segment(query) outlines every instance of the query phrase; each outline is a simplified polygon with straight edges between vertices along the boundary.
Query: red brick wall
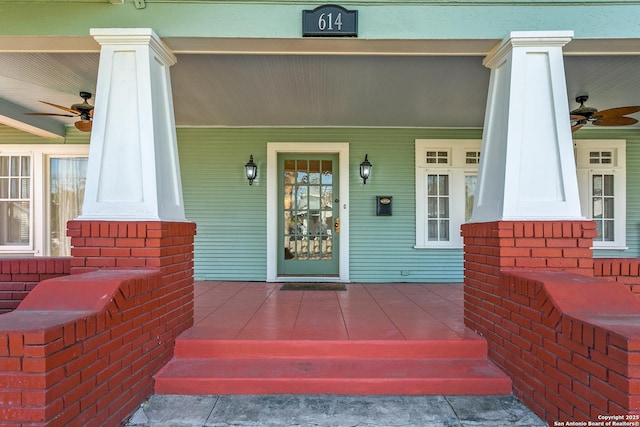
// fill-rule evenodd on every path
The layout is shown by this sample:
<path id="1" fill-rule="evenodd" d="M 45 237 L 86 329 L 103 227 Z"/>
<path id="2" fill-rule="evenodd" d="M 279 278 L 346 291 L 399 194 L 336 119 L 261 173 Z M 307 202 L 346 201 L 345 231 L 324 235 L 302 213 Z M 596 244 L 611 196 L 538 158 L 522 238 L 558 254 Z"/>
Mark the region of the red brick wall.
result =
<path id="1" fill-rule="evenodd" d="M 32 257 L 28 258 L 0 258 L 0 314 L 12 311 L 40 281 L 70 274 L 70 258 L 66 257 Z"/>
<path id="2" fill-rule="evenodd" d="M 153 392 L 153 376 L 172 356 L 176 335 L 193 325 L 193 243 L 195 223 L 152 222 L 70 221 L 67 232 L 72 238 L 71 275 L 43 282 L 30 293 L 17 310 L 0 317 L 0 417 L 6 425 L 41 426 L 117 426 Z"/>
<path id="3" fill-rule="evenodd" d="M 152 393 L 151 373 L 163 365 L 170 342 L 160 337 L 177 332 L 165 325 L 171 321 L 154 295 L 161 289 L 159 272 L 140 270 L 97 272 L 44 281 L 29 295 L 17 310 L 0 317 L 0 417 L 9 425 L 83 426 L 90 425 L 119 425 L 134 409 L 139 402 L 139 395 L 147 396 Z"/>
<path id="4" fill-rule="evenodd" d="M 625 284 L 631 291 L 637 294 L 640 294 L 640 259 L 636 258 L 632 259 L 626 258 L 607 259 L 601 258 L 596 258 L 594 261 L 594 276 L 608 278 Z"/>
<path id="5" fill-rule="evenodd" d="M 583 276 L 557 272 L 540 272 L 512 270 L 503 272 L 501 283 L 497 288 L 493 311 L 501 314 L 499 324 L 477 317 L 476 329 L 488 337 L 491 358 L 512 377 L 514 392 L 525 404 L 551 425 L 556 421 L 600 421 L 599 416 L 640 414 L 640 301 L 628 297 L 628 291 L 622 286 Z"/>
<path id="6" fill-rule="evenodd" d="M 461 228 L 465 244 L 465 324 L 485 336 L 489 345 L 489 357 L 512 377 L 515 394 L 547 422 L 577 420 L 597 420 L 597 416 L 604 414 L 618 415 L 638 412 L 640 379 L 640 301 L 629 297 L 628 290 L 622 286 L 593 278 L 594 262 L 590 248 L 596 233 L 595 224 L 590 221 L 499 221 L 488 223 L 466 224 Z M 625 314 L 619 314 L 622 309 L 629 309 Z M 637 316 L 629 325 L 630 316 Z"/>

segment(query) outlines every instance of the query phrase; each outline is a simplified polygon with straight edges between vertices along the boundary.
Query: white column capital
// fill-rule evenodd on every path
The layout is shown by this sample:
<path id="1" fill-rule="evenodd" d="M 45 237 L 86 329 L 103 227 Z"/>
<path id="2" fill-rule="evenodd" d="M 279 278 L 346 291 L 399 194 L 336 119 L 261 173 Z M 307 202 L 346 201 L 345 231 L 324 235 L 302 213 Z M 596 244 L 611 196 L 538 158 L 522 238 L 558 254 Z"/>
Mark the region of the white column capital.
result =
<path id="1" fill-rule="evenodd" d="M 524 47 L 531 48 L 540 48 L 547 49 L 556 47 L 561 48 L 571 41 L 574 35 L 573 31 L 513 31 L 489 52 L 482 63 L 488 68 L 494 68 L 504 61 L 507 54 L 511 52 L 514 48 Z"/>
<path id="2" fill-rule="evenodd" d="M 91 28 L 90 35 L 102 46 L 119 46 L 126 45 L 130 46 L 143 45 L 148 45 L 166 64 L 170 66 L 176 63 L 177 61 L 175 56 L 168 47 L 151 28 Z"/>

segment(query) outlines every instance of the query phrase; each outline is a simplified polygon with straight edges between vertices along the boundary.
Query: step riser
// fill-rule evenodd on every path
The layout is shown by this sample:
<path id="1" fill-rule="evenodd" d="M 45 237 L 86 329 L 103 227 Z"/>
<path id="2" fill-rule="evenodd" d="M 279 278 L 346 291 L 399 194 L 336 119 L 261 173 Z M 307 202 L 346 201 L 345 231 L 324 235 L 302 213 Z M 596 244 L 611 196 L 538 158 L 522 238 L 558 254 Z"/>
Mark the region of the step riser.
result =
<path id="1" fill-rule="evenodd" d="M 364 341 L 260 341 L 208 340 L 180 339 L 177 339 L 174 354 L 177 358 L 295 358 L 418 358 L 424 359 L 437 358 L 449 358 L 453 359 L 468 358 L 474 359 L 487 357 L 487 344 L 485 340 L 445 341 L 410 341 L 404 342 Z"/>
<path id="2" fill-rule="evenodd" d="M 190 379 L 168 379 L 156 379 L 155 392 L 159 394 L 183 394 L 187 395 L 210 394 L 226 394 L 235 395 L 258 394 L 335 394 L 358 395 L 383 394 L 408 395 L 509 395 L 512 391 L 511 381 L 507 379 L 470 379 L 466 378 L 452 379 L 406 379 L 402 380 L 360 379 L 339 379 L 319 380 L 297 379 L 202 379 L 198 378 Z"/>

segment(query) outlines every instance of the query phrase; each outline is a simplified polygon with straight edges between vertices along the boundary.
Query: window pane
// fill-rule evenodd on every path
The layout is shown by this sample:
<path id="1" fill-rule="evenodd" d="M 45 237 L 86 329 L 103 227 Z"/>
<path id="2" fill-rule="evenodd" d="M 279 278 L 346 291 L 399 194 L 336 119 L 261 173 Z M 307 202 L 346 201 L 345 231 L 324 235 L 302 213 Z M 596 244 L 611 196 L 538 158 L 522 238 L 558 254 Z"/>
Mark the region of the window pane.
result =
<path id="1" fill-rule="evenodd" d="M 603 194 L 606 196 L 614 196 L 614 176 L 612 175 L 604 175 Z"/>
<path id="2" fill-rule="evenodd" d="M 449 239 L 449 221 L 447 220 L 441 220 L 439 223 L 440 240 L 443 241 L 448 241 Z"/>
<path id="3" fill-rule="evenodd" d="M 427 194 L 430 195 L 437 195 L 438 193 L 437 180 L 437 175 L 428 175 L 427 182 Z"/>
<path id="4" fill-rule="evenodd" d="M 427 203 L 427 216 L 430 218 L 437 218 L 438 216 L 438 198 L 436 197 L 429 197 Z"/>
<path id="5" fill-rule="evenodd" d="M 603 203 L 602 199 L 598 198 L 594 198 L 593 200 L 592 209 L 592 215 L 593 219 L 602 218 L 603 212 Z"/>
<path id="6" fill-rule="evenodd" d="M 447 195 L 449 194 L 448 181 L 448 175 L 440 175 L 439 178 L 439 193 L 442 197 L 442 195 Z"/>
<path id="7" fill-rule="evenodd" d="M 432 241 L 449 241 L 449 176 L 445 174 L 434 174 L 428 175 L 427 188 L 428 195 L 427 200 L 427 240 Z"/>
<path id="8" fill-rule="evenodd" d="M 309 163 L 309 182 L 315 184 L 319 184 L 320 182 L 320 161 L 318 160 L 310 160 Z"/>
<path id="9" fill-rule="evenodd" d="M 442 218 L 449 218 L 449 199 L 447 198 L 440 198 L 439 201 L 439 217 Z"/>
<path id="10" fill-rule="evenodd" d="M 30 168 L 31 160 L 30 156 L 0 156 L 0 203 L 0 245 L 11 246 L 28 246 L 30 242 L 30 211 L 31 207 L 30 194 Z"/>
<path id="11" fill-rule="evenodd" d="M 25 199 L 29 199 L 30 197 L 30 178 L 23 178 L 21 181 L 20 198 Z"/>
<path id="12" fill-rule="evenodd" d="M 603 200 L 603 217 L 609 219 L 613 219 L 614 217 L 614 199 L 612 198 L 607 198 Z"/>
<path id="13" fill-rule="evenodd" d="M 431 241 L 438 241 L 438 221 L 436 220 L 430 220 L 427 222 L 428 228 L 428 240 Z"/>
<path id="14" fill-rule="evenodd" d="M 10 171 L 9 175 L 12 176 L 20 176 L 20 157 L 18 156 L 11 156 L 10 159 Z"/>
<path id="15" fill-rule="evenodd" d="M 25 246 L 29 244 L 29 231 L 30 203 L 27 201 L 2 201 L 0 204 L 0 236 L 0 245 Z"/>
<path id="16" fill-rule="evenodd" d="M 0 177 L 5 177 L 9 175 L 9 156 L 0 156 Z"/>
<path id="17" fill-rule="evenodd" d="M 31 158 L 26 156 L 21 156 L 21 176 L 30 176 L 31 174 L 30 166 L 31 162 L 30 163 Z"/>
<path id="18" fill-rule="evenodd" d="M 67 222 L 79 216 L 81 212 L 84 197 L 87 159 L 83 158 L 50 158 L 50 229 L 51 233 L 50 252 L 52 256 L 65 256 L 70 255 L 70 238 L 66 237 Z"/>
<path id="19" fill-rule="evenodd" d="M 465 178 L 465 222 L 470 222 L 472 215 L 474 202 L 475 192 L 477 180 L 477 175 L 466 175 Z"/>
<path id="20" fill-rule="evenodd" d="M 614 241 L 614 221 L 608 220 L 603 222 L 602 233 L 603 231 L 603 239 L 601 240 L 608 241 Z"/>
<path id="21" fill-rule="evenodd" d="M 602 176 L 600 175 L 594 175 L 592 178 L 593 186 L 592 195 L 595 196 L 601 196 L 602 194 L 602 185 L 603 187 L 602 180 Z"/>

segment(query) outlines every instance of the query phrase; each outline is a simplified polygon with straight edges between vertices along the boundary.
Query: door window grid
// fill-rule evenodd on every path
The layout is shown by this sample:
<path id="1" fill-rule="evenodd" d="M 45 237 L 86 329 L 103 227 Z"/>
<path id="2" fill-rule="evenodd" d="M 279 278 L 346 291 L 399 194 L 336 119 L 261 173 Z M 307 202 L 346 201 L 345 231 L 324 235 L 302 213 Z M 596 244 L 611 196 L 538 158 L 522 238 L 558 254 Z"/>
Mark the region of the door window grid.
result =
<path id="1" fill-rule="evenodd" d="M 49 233 L 50 237 L 49 246 L 49 256 L 70 256 L 70 237 L 66 237 L 66 225 L 68 221 L 77 217 L 81 214 L 84 197 L 88 157 L 49 157 Z"/>
<path id="2" fill-rule="evenodd" d="M 427 237 L 428 241 L 449 241 L 449 174 L 427 174 Z"/>
<path id="3" fill-rule="evenodd" d="M 0 246 L 15 246 L 26 247 L 31 246 L 31 157 L 24 155 L 2 155 L 0 161 Z"/>
<path id="4" fill-rule="evenodd" d="M 592 174 L 591 206 L 592 210 L 592 219 L 596 222 L 597 232 L 597 237 L 593 240 L 604 241 L 615 241 L 615 224 L 614 205 L 615 201 L 614 186 L 614 176 L 610 174 Z"/>
<path id="5" fill-rule="evenodd" d="M 332 243 L 333 199 L 333 162 L 329 160 L 284 160 L 284 232 L 285 260 L 329 260 L 333 258 Z"/>

